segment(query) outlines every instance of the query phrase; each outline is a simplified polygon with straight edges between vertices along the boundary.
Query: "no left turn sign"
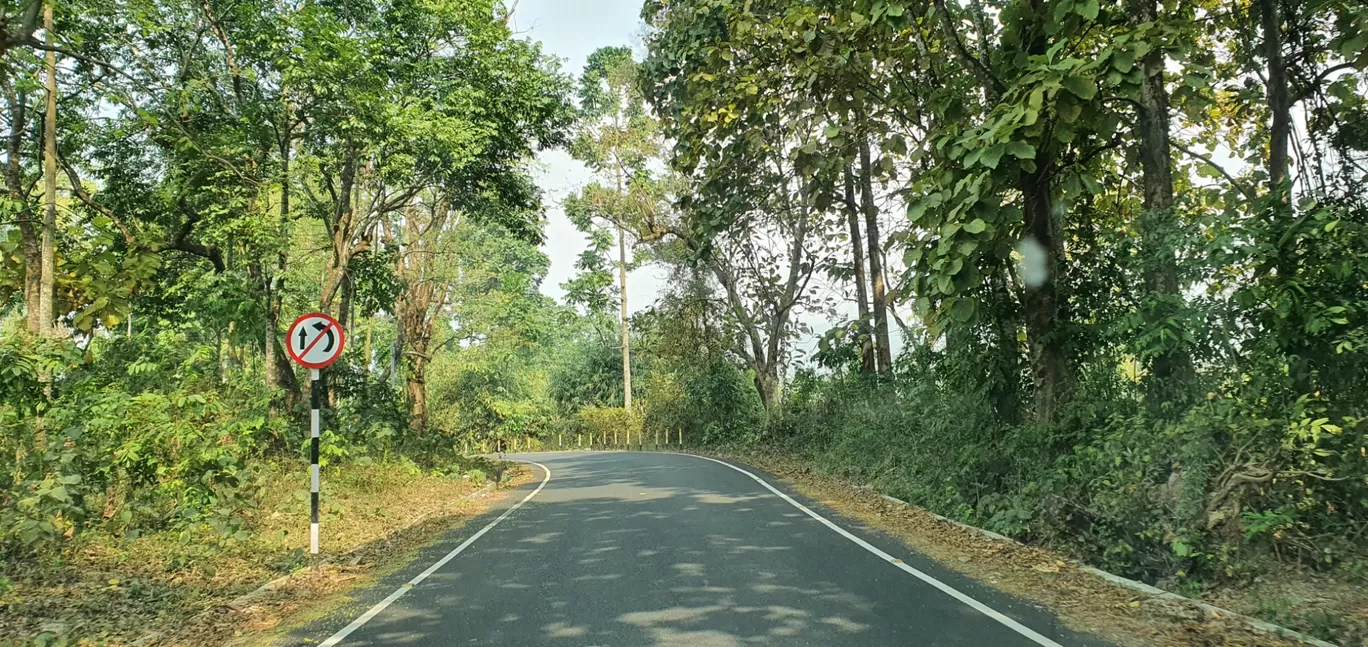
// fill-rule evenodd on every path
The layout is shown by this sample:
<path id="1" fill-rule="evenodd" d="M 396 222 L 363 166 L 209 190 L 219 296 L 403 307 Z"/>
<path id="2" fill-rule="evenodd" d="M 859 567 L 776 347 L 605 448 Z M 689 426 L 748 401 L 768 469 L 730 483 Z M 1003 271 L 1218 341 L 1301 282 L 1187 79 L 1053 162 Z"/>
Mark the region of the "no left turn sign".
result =
<path id="1" fill-rule="evenodd" d="M 341 356 L 345 343 L 345 335 L 339 323 L 329 315 L 322 313 L 312 313 L 301 316 L 292 323 L 287 332 L 287 347 L 290 357 L 299 364 L 311 369 L 321 369 L 333 363 Z"/>

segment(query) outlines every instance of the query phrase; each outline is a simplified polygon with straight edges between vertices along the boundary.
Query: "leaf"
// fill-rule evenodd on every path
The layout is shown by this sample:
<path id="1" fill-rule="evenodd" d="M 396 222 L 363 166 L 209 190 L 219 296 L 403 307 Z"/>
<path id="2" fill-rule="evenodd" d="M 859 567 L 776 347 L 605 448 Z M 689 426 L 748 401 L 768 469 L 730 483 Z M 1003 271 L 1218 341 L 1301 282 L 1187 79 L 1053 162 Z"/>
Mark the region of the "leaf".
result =
<path id="1" fill-rule="evenodd" d="M 979 161 L 985 166 L 992 169 L 996 169 L 1005 150 L 1004 144 L 996 144 L 982 151 L 979 157 Z"/>
<path id="2" fill-rule="evenodd" d="M 962 298 L 954 299 L 950 309 L 951 318 L 958 322 L 963 323 L 971 321 L 976 313 L 976 302 L 974 299 Z"/>
<path id="3" fill-rule="evenodd" d="M 1014 141 L 1006 143 L 1005 152 L 1019 159 L 1035 159 L 1036 153 L 1035 147 L 1028 142 L 1022 141 Z"/>
<path id="4" fill-rule="evenodd" d="M 1084 100 L 1091 100 L 1097 95 L 1097 88 L 1095 80 L 1091 77 L 1077 76 L 1068 76 L 1063 81 L 1063 86 L 1073 94 L 1078 97 Z"/>
<path id="5" fill-rule="evenodd" d="M 827 139 L 832 139 L 839 135 L 841 131 L 839 127 L 834 125 L 830 125 L 825 129 L 824 134 Z"/>
<path id="6" fill-rule="evenodd" d="M 1137 54 L 1134 50 L 1122 50 L 1114 52 L 1112 59 L 1113 65 L 1117 70 L 1123 73 L 1128 73 L 1133 69 Z"/>
<path id="7" fill-rule="evenodd" d="M 1172 549 L 1175 555 L 1179 557 L 1187 557 L 1191 555 L 1191 548 L 1186 543 L 1181 540 L 1175 540 L 1172 544 Z"/>
<path id="8" fill-rule="evenodd" d="M 964 230 L 972 234 L 982 233 L 986 228 L 986 223 L 980 218 L 976 218 L 965 225 Z"/>
<path id="9" fill-rule="evenodd" d="M 1075 4 L 1074 11 L 1080 16 L 1088 20 L 1095 20 L 1099 13 L 1099 4 L 1098 0 L 1085 0 L 1083 3 Z"/>
<path id="10" fill-rule="evenodd" d="M 1360 51 L 1368 47 L 1368 31 L 1364 31 L 1353 37 L 1345 40 L 1340 47 L 1340 52 L 1343 57 L 1351 60 L 1356 59 Z"/>

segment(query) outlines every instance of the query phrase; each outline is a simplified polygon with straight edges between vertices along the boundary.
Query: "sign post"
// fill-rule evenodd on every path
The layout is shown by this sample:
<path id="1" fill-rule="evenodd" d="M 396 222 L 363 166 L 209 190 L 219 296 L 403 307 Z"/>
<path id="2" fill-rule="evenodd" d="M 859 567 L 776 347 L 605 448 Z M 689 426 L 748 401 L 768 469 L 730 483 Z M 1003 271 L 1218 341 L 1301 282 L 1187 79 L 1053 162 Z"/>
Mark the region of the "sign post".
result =
<path id="1" fill-rule="evenodd" d="M 294 361 L 310 369 L 311 393 L 311 413 L 310 422 L 311 444 L 310 454 L 311 468 L 311 499 L 310 554 L 318 555 L 319 550 L 319 503 L 320 481 L 319 463 L 320 445 L 320 411 L 325 402 L 324 385 L 319 371 L 335 362 L 340 357 L 345 345 L 345 334 L 339 323 L 329 315 L 322 313 L 312 313 L 301 316 L 292 323 L 287 332 L 287 351 Z"/>

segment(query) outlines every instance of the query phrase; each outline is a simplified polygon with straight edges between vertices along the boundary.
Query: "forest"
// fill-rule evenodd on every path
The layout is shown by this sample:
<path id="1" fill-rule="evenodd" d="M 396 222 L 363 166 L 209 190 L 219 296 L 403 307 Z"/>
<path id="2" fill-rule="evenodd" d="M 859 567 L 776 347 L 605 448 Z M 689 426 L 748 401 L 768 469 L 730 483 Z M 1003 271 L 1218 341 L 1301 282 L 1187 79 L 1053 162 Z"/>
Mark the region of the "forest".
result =
<path id="1" fill-rule="evenodd" d="M 324 474 L 371 469 L 380 485 L 402 473 L 482 481 L 490 467 L 475 457 L 497 441 L 553 450 L 569 438 L 668 435 L 706 451 L 760 451 L 871 487 L 928 509 L 1194 598 L 1281 578 L 1362 591 L 1368 576 L 1368 5 L 1338 0 L 645 0 L 643 42 L 599 49 L 576 71 L 509 25 L 517 4 L 493 0 L 7 0 L 0 26 L 4 190 L 0 226 L 0 618 L 34 612 L 23 593 L 60 579 L 86 556 L 164 540 L 164 581 L 213 577 L 217 554 L 266 540 L 258 509 L 281 479 L 305 487 L 309 374 L 286 357 L 285 327 L 300 313 L 326 311 L 349 331 L 344 358 L 325 371 Z M 546 296 L 548 212 L 560 208 L 588 241 L 559 300 Z M 1259 610 L 1268 619 L 1345 644 L 1368 638 L 1368 620 L 1288 607 L 1273 596 Z M 539 154 L 566 150 L 593 178 L 560 200 L 538 185 Z M 629 272 L 646 267 L 669 276 L 653 303 L 627 303 Z M 270 544 L 285 570 L 299 565 L 298 537 Z"/>

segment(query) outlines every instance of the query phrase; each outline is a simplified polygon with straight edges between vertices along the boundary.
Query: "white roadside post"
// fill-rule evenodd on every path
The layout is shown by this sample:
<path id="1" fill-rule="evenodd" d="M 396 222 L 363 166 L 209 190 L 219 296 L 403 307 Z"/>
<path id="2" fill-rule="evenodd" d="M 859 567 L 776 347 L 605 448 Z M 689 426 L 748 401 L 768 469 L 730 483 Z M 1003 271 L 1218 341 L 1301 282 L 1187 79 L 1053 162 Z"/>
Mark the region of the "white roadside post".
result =
<path id="1" fill-rule="evenodd" d="M 325 387 L 320 370 L 335 362 L 341 356 L 345 343 L 345 334 L 339 323 L 329 315 L 322 313 L 310 313 L 300 317 L 293 322 L 287 332 L 287 350 L 292 359 L 310 370 L 310 537 L 310 554 L 315 555 L 319 554 L 320 532 L 320 470 L 321 410 L 326 403 Z"/>

